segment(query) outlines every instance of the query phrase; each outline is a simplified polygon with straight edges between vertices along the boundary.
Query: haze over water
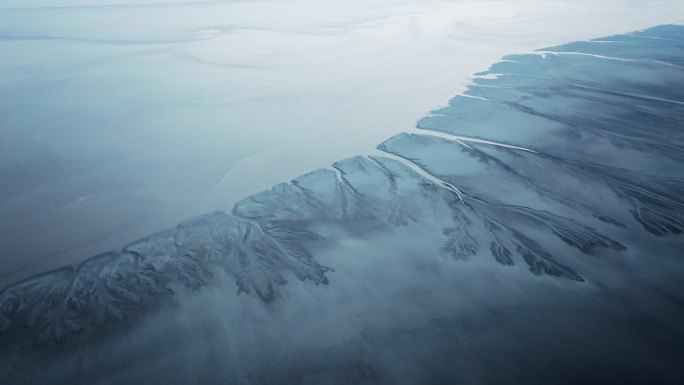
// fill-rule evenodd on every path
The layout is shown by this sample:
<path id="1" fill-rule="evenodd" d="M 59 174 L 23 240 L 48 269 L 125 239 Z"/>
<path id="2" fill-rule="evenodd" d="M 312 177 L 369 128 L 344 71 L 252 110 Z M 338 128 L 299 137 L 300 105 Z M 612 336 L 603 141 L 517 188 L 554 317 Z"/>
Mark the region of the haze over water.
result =
<path id="1" fill-rule="evenodd" d="M 238 199 L 346 157 L 366 153 L 392 134 L 412 129 L 416 120 L 437 107 L 468 82 L 470 76 L 506 54 L 519 53 L 574 40 L 625 32 L 670 22 L 684 11 L 681 1 L 403 1 L 254 1 L 116 2 L 115 7 L 104 1 L 10 1 L 0 4 L 0 241 L 3 246 L 0 287 L 43 270 L 80 260 L 170 226 L 188 217 L 214 210 L 229 210 Z"/>

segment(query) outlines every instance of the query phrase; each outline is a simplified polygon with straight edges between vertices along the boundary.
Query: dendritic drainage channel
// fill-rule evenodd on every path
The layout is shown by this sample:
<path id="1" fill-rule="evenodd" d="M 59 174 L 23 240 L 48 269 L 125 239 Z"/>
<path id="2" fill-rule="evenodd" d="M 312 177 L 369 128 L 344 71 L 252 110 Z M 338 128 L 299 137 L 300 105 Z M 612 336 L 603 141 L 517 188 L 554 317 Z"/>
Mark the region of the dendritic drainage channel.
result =
<path id="1" fill-rule="evenodd" d="M 324 240 L 318 229 L 333 228 L 346 233 L 363 232 L 366 237 L 410 224 L 439 223 L 441 230 L 436 236 L 440 257 L 466 261 L 487 256 L 502 269 L 525 265 L 531 279 L 543 274 L 583 286 L 584 272 L 572 263 L 572 255 L 627 255 L 635 236 L 674 239 L 673 254 L 684 247 L 679 237 L 684 229 L 684 26 L 668 25 L 642 31 L 544 49 L 532 54 L 508 56 L 477 76 L 464 94 L 454 97 L 447 106 L 421 119 L 415 132 L 398 134 L 379 145 L 377 153 L 341 160 L 328 169 L 320 169 L 238 202 L 231 213 L 217 212 L 200 216 L 111 252 L 92 257 L 79 264 L 38 275 L 4 289 L 0 294 L 0 339 L 3 345 L 30 343 L 39 347 L 59 343 L 77 333 L 129 319 L 131 314 L 181 288 L 200 290 L 211 283 L 218 270 L 234 280 L 237 293 L 257 296 L 267 303 L 278 300 L 279 289 L 293 277 L 317 285 L 327 285 L 333 271 L 320 263 L 307 245 Z"/>

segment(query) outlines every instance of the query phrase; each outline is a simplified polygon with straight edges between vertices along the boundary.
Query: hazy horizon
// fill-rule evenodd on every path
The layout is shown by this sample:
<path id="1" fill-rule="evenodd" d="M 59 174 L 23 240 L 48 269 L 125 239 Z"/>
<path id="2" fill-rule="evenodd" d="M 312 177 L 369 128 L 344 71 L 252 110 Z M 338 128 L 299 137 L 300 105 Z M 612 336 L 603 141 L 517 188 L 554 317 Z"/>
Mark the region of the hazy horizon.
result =
<path id="1" fill-rule="evenodd" d="M 619 33 L 675 21 L 672 15 L 683 14 L 684 5 L 676 1 L 643 2 L 625 1 L 330 1 L 275 1 L 119 2 L 95 1 L 4 1 L 0 7 L 0 42 L 4 54 L 0 67 L 0 178 L 0 239 L 4 247 L 0 287 L 39 272 L 75 262 L 171 226 L 181 220 L 215 210 L 229 210 L 237 200 L 343 158 L 370 151 L 388 136 L 413 129 L 416 121 L 464 88 L 471 77 L 506 54 L 518 53 L 575 40 Z"/>

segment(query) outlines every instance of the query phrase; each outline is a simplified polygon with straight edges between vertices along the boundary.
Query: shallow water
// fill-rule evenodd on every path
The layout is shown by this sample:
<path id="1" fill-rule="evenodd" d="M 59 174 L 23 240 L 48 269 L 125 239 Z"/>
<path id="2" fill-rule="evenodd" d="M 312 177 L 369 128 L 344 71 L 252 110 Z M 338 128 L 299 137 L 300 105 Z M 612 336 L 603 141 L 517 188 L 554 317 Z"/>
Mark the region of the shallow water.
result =
<path id="1" fill-rule="evenodd" d="M 681 255 L 684 226 L 684 138 L 681 129 L 684 118 L 684 25 L 679 24 L 553 47 L 529 54 L 510 55 L 478 75 L 463 93 L 418 121 L 418 128 L 389 137 L 372 151 L 336 162 L 238 201 L 230 212 L 218 211 L 182 221 L 176 226 L 140 239 L 115 252 L 99 254 L 73 266 L 38 274 L 0 292 L 0 380 L 15 384 L 112 384 L 142 382 L 153 384 L 408 384 L 556 383 L 678 384 L 684 374 L 680 364 L 684 345 L 684 265 Z M 232 176 L 230 169 L 218 185 Z"/>
<path id="2" fill-rule="evenodd" d="M 366 152 L 390 135 L 413 127 L 413 122 L 461 89 L 470 76 L 505 54 L 668 22 L 684 8 L 679 1 L 644 2 L 534 1 L 308 1 L 248 1 L 118 2 L 113 7 L 106 1 L 11 1 L 0 4 L 0 242 L 3 247 L 0 276 L 2 286 L 34 273 L 77 261 L 104 250 L 117 249 L 130 241 L 197 214 L 231 207 L 238 199 L 342 158 Z"/>

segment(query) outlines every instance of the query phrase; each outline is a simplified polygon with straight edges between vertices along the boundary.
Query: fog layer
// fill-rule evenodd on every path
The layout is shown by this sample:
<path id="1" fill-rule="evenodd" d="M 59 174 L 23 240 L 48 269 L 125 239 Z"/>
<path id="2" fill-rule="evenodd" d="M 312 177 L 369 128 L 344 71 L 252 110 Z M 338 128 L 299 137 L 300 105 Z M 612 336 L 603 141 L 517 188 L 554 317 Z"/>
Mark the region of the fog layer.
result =
<path id="1" fill-rule="evenodd" d="M 203 212 L 229 209 L 235 201 L 277 183 L 358 153 L 365 153 L 390 135 L 412 128 L 416 120 L 456 92 L 460 92 L 472 74 L 505 54 L 670 22 L 682 16 L 681 1 L 382 1 L 143 1 L 68 1 L 5 0 L 0 7 L 0 241 L 3 247 L 0 271 L 2 287 L 38 272 L 80 261 L 85 257 L 109 250 Z"/>
<path id="2" fill-rule="evenodd" d="M 419 121 L 419 133 L 402 133 L 383 141 L 375 152 L 342 160 L 237 202 L 230 213 L 222 211 L 202 215 L 131 243 L 119 251 L 98 255 L 78 264 L 31 277 L 0 292 L 0 379 L 13 384 L 512 384 L 679 384 L 684 375 L 680 360 L 684 357 L 684 265 L 682 258 L 684 223 L 684 134 L 684 25 L 666 25 L 642 31 L 544 49 L 531 54 L 508 56 L 479 75 L 464 93 Z"/>

